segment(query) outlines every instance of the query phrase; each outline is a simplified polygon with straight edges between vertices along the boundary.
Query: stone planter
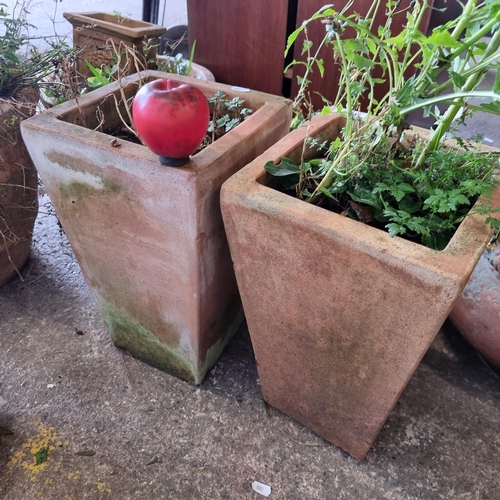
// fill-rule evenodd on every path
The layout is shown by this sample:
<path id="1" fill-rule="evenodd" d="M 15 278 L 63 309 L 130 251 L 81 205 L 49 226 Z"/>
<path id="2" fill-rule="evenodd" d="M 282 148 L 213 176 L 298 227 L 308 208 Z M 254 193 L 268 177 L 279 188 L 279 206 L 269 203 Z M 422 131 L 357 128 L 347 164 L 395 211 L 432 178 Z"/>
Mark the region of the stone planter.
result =
<path id="1" fill-rule="evenodd" d="M 303 127 L 291 133 L 225 183 L 221 193 L 221 206 L 235 271 L 255 354 L 263 396 L 266 401 L 348 452 L 359 460 L 363 459 L 424 354 L 432 342 L 466 283 L 491 233 L 478 215 L 467 218 L 444 251 L 435 251 L 309 204 L 271 188 L 273 180 L 263 169 L 265 162 L 284 156 L 299 162 L 307 129 Z M 321 141 L 334 139 L 342 127 L 341 119 L 333 114 L 314 119 L 311 135 Z"/>
<path id="2" fill-rule="evenodd" d="M 82 13 L 63 13 L 63 16 L 73 25 L 73 46 L 83 48 L 82 52 L 79 56 L 77 63 L 77 71 L 85 77 L 92 76 L 85 62 L 89 62 L 95 67 L 99 68 L 103 65 L 110 66 L 114 65 L 113 52 L 109 46 L 108 40 L 112 38 L 118 50 L 121 41 L 128 47 L 134 47 L 150 61 L 154 61 L 156 57 L 156 48 L 159 43 L 159 37 L 166 32 L 166 28 L 158 25 L 101 12 L 84 12 Z M 144 48 L 147 42 L 149 50 L 144 54 Z"/>
<path id="3" fill-rule="evenodd" d="M 500 374 L 500 246 L 495 246 L 484 251 L 465 288 L 453 307 L 449 317 L 454 325 L 464 337 L 481 355 L 490 365 L 496 371 Z"/>
<path id="4" fill-rule="evenodd" d="M 240 93 L 227 86 L 159 72 L 142 72 L 142 82 L 161 77 L 168 77 L 194 84 L 209 98 L 221 89 L 230 97 L 240 96 L 255 112 L 249 119 L 195 156 L 182 168 L 163 167 L 155 155 L 145 147 L 94 130 L 98 122 L 95 111 L 100 108 L 105 118 L 104 128 L 116 129 L 121 125 L 112 95 L 120 96 L 119 84 L 115 83 L 97 90 L 74 101 L 62 104 L 25 122 L 22 128 L 23 136 L 88 283 L 95 293 L 114 343 L 152 365 L 193 383 L 200 383 L 242 320 L 240 302 L 220 212 L 219 193 L 222 182 L 286 134 L 291 120 L 291 101 L 257 92 Z M 127 98 L 135 95 L 139 85 L 138 74 L 123 80 L 123 89 Z"/>
<path id="5" fill-rule="evenodd" d="M 188 76 L 201 80 L 206 81 L 215 81 L 214 75 L 205 67 L 195 63 L 192 63 L 191 72 Z M 158 65 L 162 64 L 167 64 L 175 57 L 162 55 L 157 55 L 156 60 L 157 58 Z M 167 68 L 164 70 L 172 70 L 172 68 Z"/>
<path id="6" fill-rule="evenodd" d="M 30 253 L 34 223 L 38 212 L 37 172 L 26 149 L 20 133 L 20 124 L 24 119 L 33 115 L 38 97 L 38 90 L 25 89 L 15 101 L 5 100 L 0 101 L 0 287 L 11 280 L 20 270 L 25 263 Z"/>

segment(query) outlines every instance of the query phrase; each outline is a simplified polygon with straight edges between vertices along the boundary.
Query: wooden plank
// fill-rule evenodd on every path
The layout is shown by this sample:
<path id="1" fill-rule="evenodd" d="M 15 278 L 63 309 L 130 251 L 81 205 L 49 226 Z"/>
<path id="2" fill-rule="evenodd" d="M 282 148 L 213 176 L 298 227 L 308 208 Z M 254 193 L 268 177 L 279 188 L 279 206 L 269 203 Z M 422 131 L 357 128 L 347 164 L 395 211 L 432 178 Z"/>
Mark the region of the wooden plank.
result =
<path id="1" fill-rule="evenodd" d="M 284 59 L 283 52 L 285 44 L 288 9 L 288 0 L 188 0 L 188 35 L 191 44 L 196 39 L 196 48 L 193 61 L 208 68 L 219 82 L 241 86 L 278 95 L 282 94 Z"/>

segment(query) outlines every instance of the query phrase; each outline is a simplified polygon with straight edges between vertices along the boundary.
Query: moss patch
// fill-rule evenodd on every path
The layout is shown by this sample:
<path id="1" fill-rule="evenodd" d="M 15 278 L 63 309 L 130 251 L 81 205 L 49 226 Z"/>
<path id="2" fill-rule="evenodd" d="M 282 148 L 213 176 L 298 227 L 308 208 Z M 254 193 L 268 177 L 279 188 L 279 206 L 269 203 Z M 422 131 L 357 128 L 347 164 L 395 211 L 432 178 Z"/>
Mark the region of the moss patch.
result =
<path id="1" fill-rule="evenodd" d="M 101 189 L 96 188 L 85 183 L 75 181 L 68 184 L 61 184 L 60 187 L 61 198 L 67 200 L 83 200 L 92 196 L 96 196 L 118 195 L 122 189 L 120 185 L 112 183 L 108 179 L 103 179 L 103 188 Z"/>
<path id="2" fill-rule="evenodd" d="M 157 337 L 138 322 L 130 318 L 124 313 L 100 298 L 102 314 L 114 344 L 118 347 L 126 349 L 130 354 L 159 369 L 179 378 L 195 384 L 201 383 L 202 377 L 191 361 L 182 356 L 178 349 L 171 348 L 159 341 Z"/>
<path id="3" fill-rule="evenodd" d="M 199 371 L 202 375 L 202 377 L 214 366 L 224 349 L 233 337 L 244 319 L 244 314 L 243 309 L 241 305 L 233 322 L 228 327 L 226 334 L 222 337 L 208 349 L 205 359 L 200 365 Z"/>

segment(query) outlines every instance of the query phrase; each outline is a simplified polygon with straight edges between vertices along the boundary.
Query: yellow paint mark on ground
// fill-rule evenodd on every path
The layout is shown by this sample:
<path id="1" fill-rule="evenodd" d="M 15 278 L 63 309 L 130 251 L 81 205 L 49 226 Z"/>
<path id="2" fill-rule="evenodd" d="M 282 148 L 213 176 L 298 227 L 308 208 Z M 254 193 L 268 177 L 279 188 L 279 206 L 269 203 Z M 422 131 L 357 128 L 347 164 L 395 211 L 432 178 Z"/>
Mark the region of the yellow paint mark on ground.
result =
<path id="1" fill-rule="evenodd" d="M 96 484 L 98 493 L 99 492 L 103 492 L 106 491 L 106 492 L 110 493 L 113 491 L 109 488 L 108 488 L 106 483 L 104 482 L 97 482 Z"/>
<path id="2" fill-rule="evenodd" d="M 57 446 L 61 446 L 63 443 L 57 435 L 54 428 L 46 426 L 38 420 L 34 425 L 36 431 L 36 435 L 27 439 L 21 446 L 20 450 L 15 453 L 11 458 L 8 464 L 8 470 L 10 471 L 17 466 L 21 466 L 27 473 L 31 474 L 31 481 L 35 481 L 38 474 L 45 469 L 46 469 L 50 462 L 50 454 Z M 38 465 L 36 463 L 35 454 L 43 449 L 47 449 L 47 461 Z"/>
<path id="3" fill-rule="evenodd" d="M 68 480 L 78 480 L 80 477 L 80 470 L 77 470 L 73 472 L 68 474 L 67 477 Z"/>

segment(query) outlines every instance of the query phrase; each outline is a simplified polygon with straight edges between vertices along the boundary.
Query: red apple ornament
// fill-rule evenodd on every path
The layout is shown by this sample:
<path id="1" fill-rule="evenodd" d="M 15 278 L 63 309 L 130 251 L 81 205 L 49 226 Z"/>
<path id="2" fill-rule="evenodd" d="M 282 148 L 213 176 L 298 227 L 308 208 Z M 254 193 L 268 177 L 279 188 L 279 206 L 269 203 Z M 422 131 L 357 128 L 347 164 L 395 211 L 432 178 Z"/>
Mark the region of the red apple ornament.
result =
<path id="1" fill-rule="evenodd" d="M 161 163 L 168 166 L 181 166 L 189 161 L 189 155 L 193 154 L 200 145 L 207 131 L 210 114 L 207 100 L 202 92 L 197 88 L 184 82 L 166 79 L 157 79 L 141 87 L 134 99 L 132 109 L 134 124 L 139 135 L 148 148 L 158 155 Z"/>

